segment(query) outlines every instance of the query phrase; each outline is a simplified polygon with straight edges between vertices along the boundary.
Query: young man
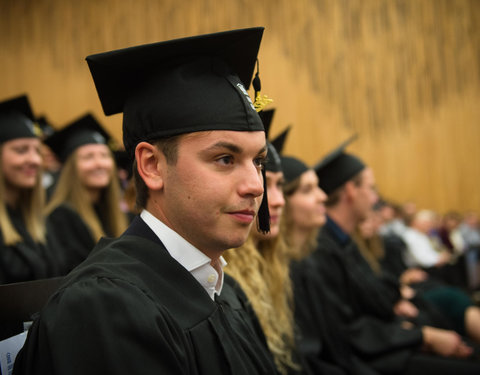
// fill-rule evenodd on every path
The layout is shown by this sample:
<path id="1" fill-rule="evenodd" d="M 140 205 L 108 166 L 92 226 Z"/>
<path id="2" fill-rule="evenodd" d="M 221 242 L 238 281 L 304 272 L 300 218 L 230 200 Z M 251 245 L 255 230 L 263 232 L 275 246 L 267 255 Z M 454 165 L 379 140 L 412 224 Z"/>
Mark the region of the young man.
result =
<path id="1" fill-rule="evenodd" d="M 88 259 L 72 272 L 32 326 L 26 344 L 15 363 L 15 374 L 269 374 L 277 372 L 257 322 L 243 295 L 236 294 L 229 285 L 223 285 L 223 251 L 243 244 L 254 221 L 262 201 L 263 187 L 262 168 L 266 154 L 266 143 L 263 125 L 246 91 L 252 75 L 263 29 L 256 28 L 207 35 L 142 46 L 87 57 L 105 114 L 123 112 L 124 145 L 129 155 L 135 155 L 134 171 L 138 193 L 137 202 L 143 210 L 121 237 L 113 240 L 101 240 Z M 268 211 L 263 204 L 259 214 L 260 228 L 268 231 Z"/>
<path id="2" fill-rule="evenodd" d="M 399 296 L 388 295 L 393 289 L 379 285 L 351 237 L 359 223 L 365 219 L 378 198 L 373 171 L 359 158 L 345 152 L 346 142 L 327 156 L 315 167 L 321 188 L 329 196 L 326 202 L 327 214 L 327 222 L 320 232 L 317 250 L 310 256 L 322 277 L 328 300 L 328 308 L 333 310 L 350 337 L 350 343 L 356 353 L 376 370 L 382 373 L 420 373 L 424 371 L 438 374 L 449 373 L 455 369 L 455 373 L 474 373 L 480 369 L 480 363 L 475 363 L 444 358 L 442 357 L 468 357 L 472 351 L 455 332 L 435 328 L 428 326 L 414 326 L 410 323 L 404 322 L 394 314 L 392 301 Z M 421 348 L 434 355 L 419 355 Z"/>

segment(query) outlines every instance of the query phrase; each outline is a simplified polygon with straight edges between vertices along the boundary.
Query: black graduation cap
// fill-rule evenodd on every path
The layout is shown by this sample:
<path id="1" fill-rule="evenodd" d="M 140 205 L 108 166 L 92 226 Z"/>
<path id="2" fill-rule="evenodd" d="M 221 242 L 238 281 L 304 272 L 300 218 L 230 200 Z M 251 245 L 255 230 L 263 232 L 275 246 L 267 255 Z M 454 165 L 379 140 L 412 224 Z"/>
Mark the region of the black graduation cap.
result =
<path id="1" fill-rule="evenodd" d="M 275 112 L 274 108 L 266 110 L 259 111 L 259 115 L 264 126 L 265 131 L 267 139 L 268 139 L 271 126 Z"/>
<path id="2" fill-rule="evenodd" d="M 264 127 L 247 91 L 250 85 L 264 28 L 258 27 L 190 37 L 132 47 L 88 56 L 87 61 L 105 114 L 109 115 L 123 112 L 123 138 L 125 149 L 132 159 L 136 145 L 142 141 L 150 141 L 160 138 L 207 130 L 264 131 Z M 259 230 L 266 232 L 269 227 L 268 205 L 265 192 L 258 216 Z"/>
<path id="3" fill-rule="evenodd" d="M 40 116 L 35 119 L 35 122 L 38 126 L 41 132 L 41 136 L 42 138 L 46 138 L 50 136 L 55 132 L 55 128 L 51 125 L 50 121 L 48 120 L 46 116 Z"/>
<path id="4" fill-rule="evenodd" d="M 292 156 L 281 156 L 281 161 L 283 169 L 284 179 L 287 184 L 293 181 L 299 177 L 305 172 L 310 169 L 304 162 Z"/>
<path id="5" fill-rule="evenodd" d="M 345 152 L 346 147 L 357 138 L 356 134 L 344 142 L 318 163 L 314 168 L 319 179 L 319 185 L 324 192 L 328 195 L 341 186 L 365 168 L 367 166 L 359 158 L 351 154 Z"/>
<path id="6" fill-rule="evenodd" d="M 16 97 L 0 102 L 0 143 L 19 138 L 33 138 L 38 136 L 33 121 L 34 117 L 27 95 L 23 95 Z"/>
<path id="7" fill-rule="evenodd" d="M 264 28 L 258 27 L 184 38 L 91 55 L 86 58 L 104 111 L 106 115 L 123 112 L 123 136 L 125 149 L 132 157 L 136 146 L 141 141 L 206 130 L 228 130 L 249 131 L 264 130 L 262 123 L 247 92 L 255 66 L 258 51 Z"/>
<path id="8" fill-rule="evenodd" d="M 283 150 L 287 137 L 291 129 L 291 126 L 289 125 L 276 137 L 272 140 L 271 141 L 272 144 L 279 153 L 281 154 Z"/>
<path id="9" fill-rule="evenodd" d="M 110 136 L 92 114 L 88 113 L 75 120 L 60 130 L 54 133 L 44 141 L 59 158 L 63 162 L 65 162 L 72 152 L 82 145 L 91 144 L 104 144 L 108 145 L 111 138 Z"/>
<path id="10" fill-rule="evenodd" d="M 114 150 L 113 153 L 114 159 L 118 168 L 126 170 L 128 172 L 128 176 L 127 179 L 131 178 L 133 174 L 132 175 L 133 162 L 131 158 L 130 158 L 125 150 Z"/>

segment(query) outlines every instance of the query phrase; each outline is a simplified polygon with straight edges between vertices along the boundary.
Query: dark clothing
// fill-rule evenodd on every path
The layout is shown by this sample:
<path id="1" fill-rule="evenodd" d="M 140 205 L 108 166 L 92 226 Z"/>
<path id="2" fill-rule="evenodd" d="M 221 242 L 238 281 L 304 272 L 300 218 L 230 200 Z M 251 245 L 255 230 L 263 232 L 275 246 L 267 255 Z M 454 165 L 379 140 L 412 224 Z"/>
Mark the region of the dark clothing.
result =
<path id="1" fill-rule="evenodd" d="M 465 334 L 465 310 L 474 304 L 466 292 L 459 288 L 449 285 L 433 276 L 429 276 L 427 280 L 409 285 L 415 290 L 418 297 L 428 301 L 439 309 L 445 317 L 447 317 L 451 323 L 451 327 L 461 334 Z M 382 236 L 385 252 L 385 256 L 380 261 L 383 270 L 392 274 L 398 279 L 408 268 L 403 259 L 403 254 L 406 250 L 406 245 L 400 237 L 393 235 Z"/>
<path id="2" fill-rule="evenodd" d="M 21 213 L 8 207 L 7 211 L 11 222 L 23 241 L 17 244 L 7 246 L 4 242 L 2 233 L 0 229 L 0 241 L 1 245 L 0 256 L 0 283 L 4 284 L 17 282 L 34 280 L 56 276 L 57 272 L 54 258 L 45 245 L 34 241 L 27 230 Z"/>
<path id="3" fill-rule="evenodd" d="M 231 287 L 232 280 L 225 283 L 220 297 L 214 302 L 188 271 L 172 258 L 157 237 L 138 216 L 124 234 L 116 240 L 102 239 L 86 260 L 67 276 L 66 282 L 53 296 L 31 328 L 25 346 L 17 357 L 14 370 L 15 375 L 56 374 L 158 374 L 275 374 L 276 370 L 257 321 L 244 296 Z"/>
<path id="4" fill-rule="evenodd" d="M 35 242 L 26 228 L 21 212 L 14 210 L 7 206 L 7 212 L 11 222 L 17 232 L 21 236 L 22 241 L 14 245 L 5 245 L 2 232 L 0 229 L 0 284 L 5 284 L 42 279 L 57 276 L 58 272 L 55 257 L 50 251 L 49 242 L 46 244 Z M 0 340 L 19 333 L 23 331 L 23 322 L 19 321 L 4 322 L 4 321 L 0 323 Z M 3 301 L 4 304 L 9 301 Z"/>
<path id="5" fill-rule="evenodd" d="M 307 258 L 301 261 L 295 261 L 291 263 L 290 272 L 293 288 L 295 304 L 295 321 L 299 331 L 298 336 L 298 350 L 305 363 L 305 367 L 313 374 L 333 375 L 337 374 L 372 375 L 377 373 L 361 361 L 353 352 L 347 337 L 348 333 L 341 325 L 328 307 L 328 300 L 324 294 L 322 276 L 318 271 L 311 258 Z"/>
<path id="6" fill-rule="evenodd" d="M 96 241 L 91 231 L 87 225 L 77 212 L 67 204 L 62 204 L 56 208 L 48 215 L 47 220 L 48 230 L 54 238 L 58 261 L 61 274 L 65 275 L 87 258 L 88 255 L 95 245 Z"/>
<path id="7" fill-rule="evenodd" d="M 382 293 L 383 288 L 374 282 L 372 272 L 367 263 L 363 258 L 354 242 L 341 229 L 338 225 L 328 218 L 327 223 L 322 229 L 318 238 L 318 248 L 311 256 L 312 261 L 323 278 L 325 295 L 328 301 L 328 306 L 339 320 L 343 330 L 349 333 L 350 344 L 355 354 L 379 372 L 387 374 L 402 373 L 416 364 L 412 361 L 413 355 L 419 352 L 422 342 L 422 333 L 420 328 L 404 329 L 402 325 L 402 320 L 394 315 L 390 293 Z M 435 361 L 432 360 L 436 373 L 444 373 L 442 367 L 435 368 Z M 462 366 L 462 361 L 453 360 L 458 366 Z"/>

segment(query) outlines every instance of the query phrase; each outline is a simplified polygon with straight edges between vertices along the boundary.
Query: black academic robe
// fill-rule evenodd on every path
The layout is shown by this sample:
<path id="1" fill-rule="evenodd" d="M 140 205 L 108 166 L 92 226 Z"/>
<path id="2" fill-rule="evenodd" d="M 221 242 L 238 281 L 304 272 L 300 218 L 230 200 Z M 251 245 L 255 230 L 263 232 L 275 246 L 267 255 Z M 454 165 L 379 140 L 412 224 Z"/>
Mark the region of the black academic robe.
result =
<path id="1" fill-rule="evenodd" d="M 301 261 L 295 261 L 291 263 L 290 269 L 295 305 L 295 322 L 298 329 L 298 350 L 311 374 L 335 375 L 340 374 L 365 375 L 373 375 L 378 373 L 360 360 L 353 352 L 347 337 L 348 333 L 337 320 L 337 318 L 328 306 L 328 298 L 323 294 L 324 283 L 322 278 L 311 258 L 307 258 Z"/>
<path id="2" fill-rule="evenodd" d="M 276 373 L 272 358 L 251 311 L 245 310 L 246 298 L 235 291 L 225 282 L 221 297 L 214 302 L 190 273 L 170 256 L 163 245 L 143 221 L 138 216 L 123 236 L 114 240 L 102 240 L 83 263 L 68 275 L 65 283 L 52 297 L 30 329 L 26 343 L 16 360 L 14 374 L 22 375 L 48 374 L 52 375 L 101 374 L 241 374 L 247 375 Z"/>
<path id="3" fill-rule="evenodd" d="M 21 236 L 22 241 L 13 245 L 5 245 L 2 232 L 0 229 L 0 284 L 6 284 L 36 280 L 52 277 L 58 275 L 58 270 L 55 255 L 51 252 L 50 243 L 47 238 L 46 244 L 35 242 L 27 230 L 22 215 L 19 211 L 7 207 L 7 212 L 11 222 L 17 232 Z M 0 324 L 0 341 L 23 331 L 23 321 L 2 321 Z M 8 303 L 8 301 L 2 301 L 1 303 Z"/>
<path id="4" fill-rule="evenodd" d="M 46 245 L 34 241 L 27 230 L 21 213 L 8 207 L 7 211 L 11 222 L 23 241 L 13 245 L 5 245 L 2 232 L 0 229 L 0 284 L 4 284 L 18 282 L 36 280 L 56 276 L 56 268 L 54 256 L 49 251 Z"/>
<path id="5" fill-rule="evenodd" d="M 417 326 L 410 329 L 403 328 L 402 320 L 394 315 L 393 310 L 388 308 L 388 298 L 382 298 L 381 289 L 373 288 L 369 284 L 369 278 L 365 278 L 365 269 L 359 257 L 360 253 L 354 242 L 343 233 L 339 235 L 339 227 L 329 219 L 327 223 L 319 233 L 317 249 L 311 255 L 311 260 L 323 279 L 325 296 L 328 300 L 328 307 L 338 319 L 343 330 L 348 332 L 349 341 L 352 349 L 357 356 L 381 373 L 388 374 L 398 374 L 418 368 L 426 363 L 439 374 L 448 368 L 445 361 L 435 356 L 426 356 L 419 354 L 423 340 L 421 328 Z M 463 365 L 466 373 L 474 373 L 480 370 L 480 363 L 463 363 L 459 360 L 449 359 L 449 364 L 460 369 Z"/>
<path id="6" fill-rule="evenodd" d="M 67 204 L 62 204 L 53 210 L 47 217 L 47 230 L 52 237 L 53 246 L 56 251 L 58 261 L 61 274 L 65 275 L 84 260 L 85 260 L 96 244 L 96 240 L 88 226 L 76 211 Z"/>

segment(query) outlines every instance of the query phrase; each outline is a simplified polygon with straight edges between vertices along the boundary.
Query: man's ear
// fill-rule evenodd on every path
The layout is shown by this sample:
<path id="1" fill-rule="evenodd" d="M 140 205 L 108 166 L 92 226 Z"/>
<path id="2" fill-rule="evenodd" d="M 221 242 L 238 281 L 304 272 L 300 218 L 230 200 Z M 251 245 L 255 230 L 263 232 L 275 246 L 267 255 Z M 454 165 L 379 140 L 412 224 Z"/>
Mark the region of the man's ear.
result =
<path id="1" fill-rule="evenodd" d="M 147 142 L 141 142 L 136 146 L 135 155 L 137 163 L 138 172 L 148 188 L 151 190 L 160 190 L 163 188 L 164 180 L 164 173 L 166 173 L 166 162 L 165 157 L 161 151 L 159 151 L 157 147 Z"/>
<path id="2" fill-rule="evenodd" d="M 343 189 L 344 189 L 344 193 L 349 201 L 356 196 L 357 192 L 356 186 L 354 182 L 351 180 L 346 182 Z"/>

